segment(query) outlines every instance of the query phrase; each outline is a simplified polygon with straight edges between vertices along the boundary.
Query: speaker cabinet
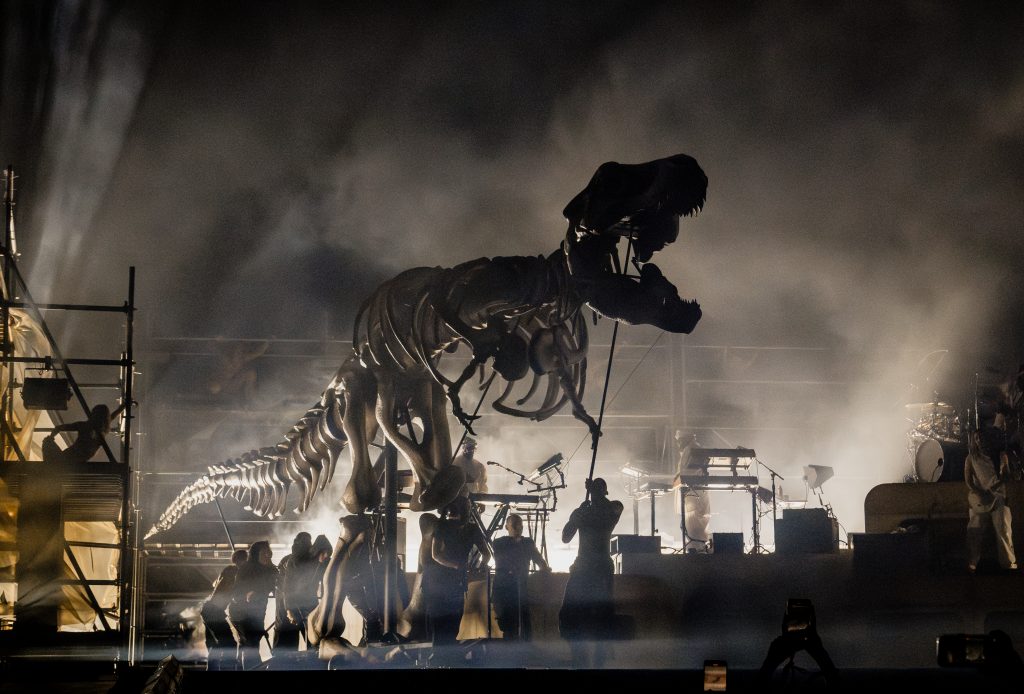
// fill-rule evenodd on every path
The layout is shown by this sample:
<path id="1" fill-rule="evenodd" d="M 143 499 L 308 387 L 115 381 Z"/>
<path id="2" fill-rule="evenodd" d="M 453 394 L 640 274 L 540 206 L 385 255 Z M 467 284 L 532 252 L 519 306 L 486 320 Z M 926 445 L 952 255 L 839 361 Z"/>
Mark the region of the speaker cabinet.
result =
<path id="1" fill-rule="evenodd" d="M 742 554 L 744 550 L 744 539 L 742 533 L 713 533 L 712 538 L 713 554 Z"/>
<path id="2" fill-rule="evenodd" d="M 626 535 L 612 535 L 610 548 L 612 554 L 639 553 L 660 553 L 661 549 L 661 537 L 657 535 L 653 536 L 633 535 Z"/>
<path id="3" fill-rule="evenodd" d="M 834 518 L 830 518 L 824 509 L 785 509 L 782 518 L 775 521 L 775 535 L 776 553 L 783 554 L 830 553 L 838 551 L 839 542 L 838 523 Z"/>
<path id="4" fill-rule="evenodd" d="M 59 378 L 26 378 L 23 385 L 22 392 L 23 401 L 27 410 L 66 410 L 71 394 L 67 379 Z"/>

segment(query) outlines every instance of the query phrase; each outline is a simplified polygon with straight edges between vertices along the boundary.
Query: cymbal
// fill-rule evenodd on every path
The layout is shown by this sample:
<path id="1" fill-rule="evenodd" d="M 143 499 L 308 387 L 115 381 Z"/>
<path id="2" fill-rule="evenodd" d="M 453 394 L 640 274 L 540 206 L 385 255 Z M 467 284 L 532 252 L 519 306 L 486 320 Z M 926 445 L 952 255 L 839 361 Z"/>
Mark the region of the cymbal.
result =
<path id="1" fill-rule="evenodd" d="M 923 414 L 936 414 L 951 415 L 955 413 L 955 408 L 949 404 L 941 402 L 929 402 L 927 403 L 912 403 L 905 405 L 905 409 Z"/>

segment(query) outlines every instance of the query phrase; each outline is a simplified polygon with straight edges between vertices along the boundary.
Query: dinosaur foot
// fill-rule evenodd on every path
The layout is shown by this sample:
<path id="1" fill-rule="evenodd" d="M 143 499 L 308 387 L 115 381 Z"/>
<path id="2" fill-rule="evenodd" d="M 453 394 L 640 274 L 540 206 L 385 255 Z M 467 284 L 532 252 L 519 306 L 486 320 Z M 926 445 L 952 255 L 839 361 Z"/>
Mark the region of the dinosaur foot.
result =
<path id="1" fill-rule="evenodd" d="M 358 484 L 353 476 L 342 495 L 341 504 L 349 513 L 360 514 L 379 505 L 382 497 L 380 489 L 374 481 L 362 484 Z"/>
<path id="2" fill-rule="evenodd" d="M 447 505 L 457 497 L 465 484 L 465 473 L 459 466 L 449 465 L 436 474 L 430 484 L 421 494 L 417 495 L 414 489 L 413 502 L 418 499 L 419 510 L 410 505 L 411 510 L 429 511 L 439 509 Z"/>
<path id="3" fill-rule="evenodd" d="M 467 431 L 470 435 L 475 436 L 477 435 L 472 427 L 473 422 L 481 418 L 481 415 L 472 415 L 468 414 L 460 408 L 456 408 L 453 413 L 461 424 Z"/>
<path id="4" fill-rule="evenodd" d="M 331 636 L 324 638 L 320 641 L 318 655 L 321 660 L 330 661 L 336 657 L 341 656 L 345 658 L 360 657 L 362 655 L 359 650 L 343 637 Z"/>

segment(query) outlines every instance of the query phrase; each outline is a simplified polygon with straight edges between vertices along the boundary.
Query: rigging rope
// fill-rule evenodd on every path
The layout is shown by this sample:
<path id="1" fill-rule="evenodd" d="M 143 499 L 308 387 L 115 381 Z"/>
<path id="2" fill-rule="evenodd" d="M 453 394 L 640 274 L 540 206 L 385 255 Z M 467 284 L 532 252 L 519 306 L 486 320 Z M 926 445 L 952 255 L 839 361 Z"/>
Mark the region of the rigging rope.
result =
<path id="1" fill-rule="evenodd" d="M 608 405 L 612 404 L 622 390 L 658 343 L 666 331 L 662 330 L 648 348 L 644 354 L 630 372 L 625 379 L 619 386 L 616 391 L 608 401 Z M 589 434 L 583 436 L 575 449 L 566 460 L 566 465 L 570 464 L 576 453 L 577 453 Z"/>
<path id="2" fill-rule="evenodd" d="M 468 421 L 473 421 L 476 417 L 486 397 L 488 391 L 497 376 L 497 371 L 493 370 L 484 387 L 477 405 Z M 450 464 L 454 463 L 459 451 L 469 432 L 469 425 L 463 424 L 463 432 L 458 444 L 453 450 L 452 458 Z"/>
<path id="3" fill-rule="evenodd" d="M 597 435 L 593 436 L 592 447 L 592 458 L 587 483 L 586 501 L 590 501 L 590 483 L 593 479 L 600 439 L 602 433 L 601 429 L 607 400 L 607 396 L 617 337 L 619 322 L 615 321 L 611 343 L 605 380 L 597 425 Z M 627 244 L 624 263 L 619 269 L 621 274 L 626 275 L 632 249 L 632 240 L 631 236 Z M 617 262 L 617 253 L 614 258 Z"/>

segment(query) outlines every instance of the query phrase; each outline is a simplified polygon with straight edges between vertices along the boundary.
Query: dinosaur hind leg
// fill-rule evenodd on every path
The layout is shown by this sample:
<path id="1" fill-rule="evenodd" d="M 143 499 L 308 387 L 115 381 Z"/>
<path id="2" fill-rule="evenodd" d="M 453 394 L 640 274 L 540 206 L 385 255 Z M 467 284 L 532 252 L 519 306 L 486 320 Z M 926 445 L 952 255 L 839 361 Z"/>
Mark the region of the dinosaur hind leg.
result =
<path id="1" fill-rule="evenodd" d="M 448 424 L 447 398 L 441 386 L 431 380 L 429 384 L 429 417 L 424 417 L 425 429 L 425 442 L 429 443 L 435 472 L 430 487 L 424 490 L 421 500 L 424 507 L 431 509 L 440 508 L 451 502 L 461 491 L 465 483 L 465 473 L 463 469 L 452 464 L 452 446 Z"/>
<path id="2" fill-rule="evenodd" d="M 336 379 L 344 395 L 345 409 L 342 422 L 350 448 L 353 470 L 342 496 L 342 503 L 350 513 L 360 513 L 379 504 L 381 496 L 377 481 L 373 475 L 368 443 L 375 437 L 377 429 L 374 412 L 377 401 L 377 385 L 373 375 L 355 360 L 350 359 L 342 367 Z"/>
<path id="3" fill-rule="evenodd" d="M 401 431 L 395 420 L 394 414 L 397 401 L 395 384 L 390 380 L 381 382 L 376 412 L 377 420 L 385 435 L 402 453 L 413 469 L 417 482 L 409 508 L 416 512 L 441 508 L 457 496 L 466 480 L 461 468 L 450 466 L 450 447 L 443 390 L 433 382 L 425 379 L 418 382 L 409 394 L 409 413 L 411 417 L 419 416 L 425 424 L 423 441 L 417 442 Z M 436 460 L 436 450 L 448 451 L 446 459 Z"/>

